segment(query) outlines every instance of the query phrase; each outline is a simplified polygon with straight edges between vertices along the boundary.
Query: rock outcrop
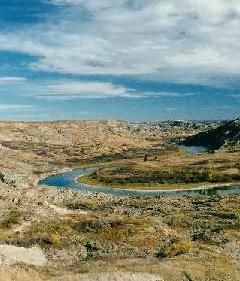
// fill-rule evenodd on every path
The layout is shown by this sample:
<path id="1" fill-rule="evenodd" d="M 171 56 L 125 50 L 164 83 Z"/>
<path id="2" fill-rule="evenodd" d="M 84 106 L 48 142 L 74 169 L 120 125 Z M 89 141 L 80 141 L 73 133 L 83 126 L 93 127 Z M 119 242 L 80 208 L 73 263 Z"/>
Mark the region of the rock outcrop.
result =
<path id="1" fill-rule="evenodd" d="M 230 121 L 228 121 L 221 125 L 216 128 L 206 130 L 195 135 L 187 137 L 183 142 L 184 145 L 191 146 L 204 146 L 214 150 L 219 148 L 223 146 L 233 146 L 238 143 L 239 143 L 240 139 L 240 118 Z"/>

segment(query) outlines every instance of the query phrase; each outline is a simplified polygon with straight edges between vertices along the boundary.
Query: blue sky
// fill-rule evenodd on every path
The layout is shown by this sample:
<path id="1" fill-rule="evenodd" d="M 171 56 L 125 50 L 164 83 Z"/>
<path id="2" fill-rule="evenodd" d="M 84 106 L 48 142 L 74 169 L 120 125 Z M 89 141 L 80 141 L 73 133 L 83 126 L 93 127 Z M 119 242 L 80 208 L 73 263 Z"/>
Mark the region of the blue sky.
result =
<path id="1" fill-rule="evenodd" d="M 240 2 L 236 0 L 147 0 L 16 0 L 0 0 L 0 119 L 19 120 L 80 119 L 112 119 L 139 120 L 194 119 L 222 119 L 233 118 L 240 115 Z"/>

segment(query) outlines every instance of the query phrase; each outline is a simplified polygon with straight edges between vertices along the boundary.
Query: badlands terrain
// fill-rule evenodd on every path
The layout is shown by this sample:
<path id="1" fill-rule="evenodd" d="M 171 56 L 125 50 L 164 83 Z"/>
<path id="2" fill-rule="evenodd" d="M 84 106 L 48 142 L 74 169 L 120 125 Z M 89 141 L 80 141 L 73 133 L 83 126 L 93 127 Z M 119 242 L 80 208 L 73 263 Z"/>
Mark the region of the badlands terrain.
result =
<path id="1" fill-rule="evenodd" d="M 0 122 L 0 280 L 37 280 L 68 280 L 165 281 L 240 281 L 240 219 L 239 194 L 179 196 L 139 197 L 120 197 L 99 193 L 97 189 L 95 193 L 83 192 L 79 190 L 39 186 L 37 181 L 53 174 L 79 167 L 101 165 L 101 169 L 96 173 L 77 180 L 86 183 L 112 188 L 165 190 L 236 183 L 240 181 L 240 164 L 239 120 L 228 122 L 193 122 L 173 121 L 158 123 L 131 123 L 120 121 L 68 121 L 29 123 L 19 122 Z M 209 146 L 206 153 L 192 155 L 176 143 Z"/>

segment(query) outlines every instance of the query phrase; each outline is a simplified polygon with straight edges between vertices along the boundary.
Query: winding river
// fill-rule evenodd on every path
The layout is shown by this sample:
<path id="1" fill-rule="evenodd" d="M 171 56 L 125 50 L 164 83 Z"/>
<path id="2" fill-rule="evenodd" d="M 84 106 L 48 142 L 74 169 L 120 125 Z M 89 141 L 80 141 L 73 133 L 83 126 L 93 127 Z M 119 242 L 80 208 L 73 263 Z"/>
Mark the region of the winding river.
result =
<path id="1" fill-rule="evenodd" d="M 129 196 L 133 197 L 148 196 L 177 196 L 202 195 L 209 195 L 232 194 L 240 194 L 240 184 L 227 184 L 224 186 L 217 186 L 209 188 L 205 187 L 194 188 L 177 190 L 140 190 L 126 189 L 103 187 L 89 185 L 77 182 L 77 178 L 82 177 L 80 176 L 90 175 L 100 168 L 98 167 L 91 167 L 89 168 L 79 168 L 75 169 L 52 176 L 43 179 L 38 182 L 39 185 L 48 186 L 59 188 L 69 188 L 76 189 L 93 193 L 103 193 L 112 195 L 117 196 Z M 206 148 L 201 146 L 180 146 L 184 149 L 190 154 L 201 154 L 206 152 Z"/>
<path id="2" fill-rule="evenodd" d="M 71 188 L 89 192 L 94 193 L 103 193 L 118 196 L 129 196 L 133 197 L 146 196 L 170 196 L 197 195 L 206 195 L 229 194 L 240 194 L 240 184 L 232 185 L 228 185 L 219 187 L 207 188 L 202 187 L 190 189 L 180 190 L 131 190 L 114 188 L 102 187 L 98 187 L 84 184 L 77 182 L 77 178 L 85 175 L 89 175 L 96 171 L 99 168 L 93 167 L 89 168 L 79 168 L 69 171 L 65 172 L 43 179 L 39 181 L 39 185 L 49 186 L 53 187 L 62 188 Z"/>

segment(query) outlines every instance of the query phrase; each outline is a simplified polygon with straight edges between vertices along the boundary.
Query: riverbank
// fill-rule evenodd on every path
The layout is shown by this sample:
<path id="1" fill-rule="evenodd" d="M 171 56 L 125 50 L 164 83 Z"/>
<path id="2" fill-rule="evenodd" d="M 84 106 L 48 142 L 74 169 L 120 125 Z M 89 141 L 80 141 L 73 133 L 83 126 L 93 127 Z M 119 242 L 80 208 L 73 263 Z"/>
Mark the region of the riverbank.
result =
<path id="1" fill-rule="evenodd" d="M 122 188 L 116 187 L 112 188 L 104 186 L 99 186 L 91 184 L 82 183 L 77 179 L 84 177 L 89 177 L 94 173 L 100 168 L 94 167 L 88 168 L 80 168 L 65 172 L 54 175 L 40 180 L 38 184 L 41 186 L 47 186 L 51 188 L 62 188 L 74 189 L 87 192 L 90 192 L 94 194 L 103 194 L 115 196 L 142 197 L 172 196 L 185 196 L 204 195 L 236 194 L 240 193 L 240 184 L 236 183 L 227 183 L 209 186 L 199 186 L 195 188 L 160 190 L 162 189 L 149 190 L 145 189 L 132 189 Z"/>
<path id="2" fill-rule="evenodd" d="M 179 151 L 176 150 L 164 155 L 148 154 L 146 159 L 136 156 L 136 158 L 105 163 L 98 169 L 87 175 L 82 175 L 77 179 L 78 183 L 98 187 L 106 187 L 112 189 L 141 190 L 156 190 L 184 190 L 198 188 L 209 188 L 236 185 L 240 182 L 240 173 L 238 159 L 238 153 L 226 153 L 226 151 L 217 151 L 213 154 L 206 153 L 202 154 L 197 151 L 195 154 L 188 154 L 181 147 Z"/>
<path id="3" fill-rule="evenodd" d="M 157 184 L 153 185 L 144 183 L 140 184 L 124 184 L 116 186 L 114 184 L 104 183 L 95 179 L 91 178 L 91 175 L 86 175 L 75 178 L 75 179 L 78 183 L 96 187 L 103 187 L 103 185 L 108 188 L 117 189 L 133 190 L 148 191 L 171 191 L 175 192 L 183 190 L 195 190 L 193 189 L 200 190 L 215 189 L 220 188 L 220 189 L 224 187 L 229 188 L 236 186 L 240 186 L 240 182 L 224 183 L 215 183 L 215 184 L 207 182 L 198 183 L 180 184 L 174 184 L 170 185 L 164 184 Z"/>

